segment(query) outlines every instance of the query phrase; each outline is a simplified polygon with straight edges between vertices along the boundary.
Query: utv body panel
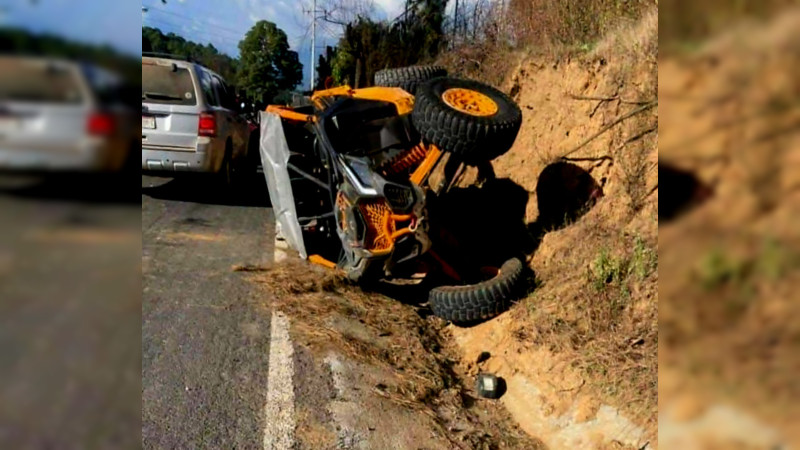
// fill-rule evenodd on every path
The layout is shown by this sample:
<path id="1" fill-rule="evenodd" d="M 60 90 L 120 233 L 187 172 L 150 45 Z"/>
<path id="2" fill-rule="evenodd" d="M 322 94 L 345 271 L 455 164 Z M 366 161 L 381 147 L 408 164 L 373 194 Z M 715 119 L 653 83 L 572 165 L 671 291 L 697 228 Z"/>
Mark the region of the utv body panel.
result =
<path id="1" fill-rule="evenodd" d="M 260 112 L 261 131 L 260 140 L 260 151 L 263 169 L 276 221 L 277 233 L 286 240 L 289 245 L 299 253 L 303 259 L 307 257 L 302 231 L 298 220 L 288 167 L 290 151 L 279 114 L 270 112 Z"/>

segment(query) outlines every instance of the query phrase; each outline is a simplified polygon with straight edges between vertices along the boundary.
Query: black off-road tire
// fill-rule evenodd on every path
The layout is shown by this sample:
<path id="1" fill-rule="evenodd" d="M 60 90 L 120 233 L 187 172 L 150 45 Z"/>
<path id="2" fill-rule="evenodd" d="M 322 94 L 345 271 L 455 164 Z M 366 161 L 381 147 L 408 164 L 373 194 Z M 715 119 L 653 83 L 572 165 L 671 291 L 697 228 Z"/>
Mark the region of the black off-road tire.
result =
<path id="1" fill-rule="evenodd" d="M 374 80 L 376 86 L 391 87 L 397 87 L 403 89 L 414 96 L 420 84 L 435 78 L 448 76 L 445 68 L 440 66 L 411 66 L 399 68 L 382 70 L 375 73 Z"/>
<path id="2" fill-rule="evenodd" d="M 518 105 L 508 96 L 495 88 L 476 81 L 450 78 L 438 78 L 420 85 L 416 93 L 415 105 L 412 115 L 412 122 L 426 141 L 435 145 L 441 150 L 455 154 L 472 164 L 493 159 L 507 152 L 514 143 L 522 122 L 522 113 Z M 453 108 L 444 101 L 443 94 L 448 90 L 454 88 L 473 90 L 490 98 L 497 106 L 497 110 L 494 114 L 486 116 L 477 116 Z"/>
<path id="3" fill-rule="evenodd" d="M 234 161 L 232 151 L 232 145 L 230 141 L 228 141 L 225 148 L 226 148 L 222 164 L 219 171 L 216 175 L 219 184 L 222 187 L 229 190 L 234 188 L 237 180 L 236 167 L 235 168 L 236 161 Z"/>
<path id="4" fill-rule="evenodd" d="M 523 262 L 517 258 L 511 258 L 501 266 L 498 275 L 491 279 L 474 285 L 456 286 L 443 286 L 432 289 L 429 295 L 429 302 L 434 314 L 439 317 L 454 323 L 468 323 L 488 319 L 500 314 L 508 308 L 510 302 L 519 291 L 519 286 L 523 281 Z"/>

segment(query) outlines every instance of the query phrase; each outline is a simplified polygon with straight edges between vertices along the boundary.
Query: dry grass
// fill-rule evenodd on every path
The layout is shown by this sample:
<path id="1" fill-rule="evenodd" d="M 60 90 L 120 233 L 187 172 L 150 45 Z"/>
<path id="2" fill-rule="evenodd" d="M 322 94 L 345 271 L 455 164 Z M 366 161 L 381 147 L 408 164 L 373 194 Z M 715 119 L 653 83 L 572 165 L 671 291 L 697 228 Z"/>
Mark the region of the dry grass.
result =
<path id="1" fill-rule="evenodd" d="M 625 1 L 579 0 L 567 2 L 559 0 L 512 0 L 507 11 L 508 19 L 511 23 L 515 39 L 519 42 L 524 42 L 535 45 L 550 43 L 558 43 L 566 45 L 591 45 L 618 25 L 621 20 L 636 20 L 643 10 L 657 4 L 652 0 L 639 0 Z"/>
<path id="2" fill-rule="evenodd" d="M 610 88 L 614 85 L 621 86 L 631 79 L 631 72 L 641 70 L 648 71 L 652 75 L 646 78 L 645 82 L 635 87 L 636 91 L 628 94 L 635 97 L 626 100 L 647 101 L 658 99 L 658 76 L 659 16 L 658 8 L 648 8 L 643 11 L 640 19 L 633 23 L 625 21 L 621 23 L 604 37 L 590 54 L 592 57 L 614 62 L 611 66 L 612 73 L 607 82 Z"/>
<path id="3" fill-rule="evenodd" d="M 626 235 L 619 229 L 599 229 L 596 223 L 584 220 L 552 237 L 552 242 L 544 242 L 553 250 L 553 256 L 537 270 L 538 285 L 530 296 L 518 303 L 514 311 L 520 325 L 514 333 L 519 340 L 549 350 L 566 358 L 583 373 L 589 386 L 596 386 L 602 401 L 612 405 L 619 405 L 634 418 L 643 422 L 652 420 L 657 407 L 657 332 L 657 258 L 656 243 L 645 241 L 642 237 Z"/>
<path id="4" fill-rule="evenodd" d="M 764 0 L 754 1 L 708 0 L 703 1 L 687 0 L 670 0 L 659 3 L 659 14 L 662 26 L 660 40 L 667 54 L 684 49 L 693 49 L 706 39 L 712 36 L 730 29 L 731 24 L 746 19 L 767 19 L 782 12 L 786 7 L 797 5 L 796 0 Z"/>
<path id="5" fill-rule="evenodd" d="M 555 61 L 571 55 L 588 53 L 600 44 L 601 37 L 613 34 L 620 28 L 631 28 L 632 24 L 650 20 L 655 21 L 655 38 L 646 35 L 641 48 L 626 46 L 634 50 L 632 56 L 640 57 L 644 54 L 650 55 L 650 49 L 643 46 L 655 46 L 657 52 L 657 2 L 653 0 L 637 0 L 608 2 L 599 0 L 582 0 L 566 2 L 559 0 L 513 0 L 506 5 L 502 2 L 478 2 L 471 21 L 467 19 L 467 39 L 458 38 L 452 43 L 452 47 L 438 57 L 437 63 L 446 66 L 455 75 L 477 79 L 496 86 L 500 85 L 525 57 L 536 55 Z M 640 27 L 648 30 L 653 28 L 649 22 Z M 621 36 L 621 38 L 637 38 L 637 36 Z"/>
<path id="6" fill-rule="evenodd" d="M 369 292 L 355 286 L 335 273 L 301 261 L 293 260 L 278 265 L 264 268 L 248 266 L 234 269 L 250 272 L 251 280 L 275 296 L 270 306 L 292 317 L 292 332 L 316 354 L 325 355 L 332 351 L 369 366 L 384 369 L 394 377 L 394 382 L 368 387 L 371 392 L 396 404 L 432 418 L 446 439 L 456 439 L 448 430 L 455 423 L 471 423 L 470 427 L 458 435 L 459 442 L 452 441 L 455 448 L 503 448 L 539 448 L 519 430 L 507 425 L 502 415 L 493 418 L 490 423 L 481 423 L 466 402 L 468 396 L 454 368 L 455 351 L 449 345 L 444 322 L 436 318 L 424 319 L 411 307 L 377 293 Z M 482 427 L 504 429 L 497 435 L 488 435 Z M 342 322 L 349 323 L 355 327 L 341 326 Z"/>

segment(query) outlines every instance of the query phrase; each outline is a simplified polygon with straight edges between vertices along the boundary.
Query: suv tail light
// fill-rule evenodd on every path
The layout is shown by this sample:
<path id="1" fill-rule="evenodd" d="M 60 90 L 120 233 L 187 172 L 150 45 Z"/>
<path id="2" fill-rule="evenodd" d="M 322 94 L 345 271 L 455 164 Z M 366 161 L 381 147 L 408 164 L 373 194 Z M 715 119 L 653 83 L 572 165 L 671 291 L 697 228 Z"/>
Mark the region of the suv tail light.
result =
<path id="1" fill-rule="evenodd" d="M 198 130 L 198 135 L 201 136 L 215 137 L 217 132 L 216 127 L 216 117 L 211 113 L 201 113 L 199 117 Z"/>
<path id="2" fill-rule="evenodd" d="M 112 115 L 105 113 L 94 113 L 89 116 L 87 123 L 87 130 L 90 135 L 97 136 L 110 136 L 115 130 L 115 119 Z"/>

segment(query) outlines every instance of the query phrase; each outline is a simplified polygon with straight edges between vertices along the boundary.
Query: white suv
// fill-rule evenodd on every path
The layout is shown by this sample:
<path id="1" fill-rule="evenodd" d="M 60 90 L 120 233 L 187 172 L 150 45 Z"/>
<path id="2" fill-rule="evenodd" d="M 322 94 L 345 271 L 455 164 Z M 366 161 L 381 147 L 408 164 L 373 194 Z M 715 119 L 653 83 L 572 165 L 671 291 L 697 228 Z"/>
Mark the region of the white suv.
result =
<path id="1" fill-rule="evenodd" d="M 148 172 L 197 172 L 222 174 L 227 182 L 231 182 L 234 171 L 246 165 L 250 130 L 245 119 L 238 114 L 233 91 L 218 74 L 197 63 L 172 57 L 148 56 L 142 56 L 142 170 Z"/>

